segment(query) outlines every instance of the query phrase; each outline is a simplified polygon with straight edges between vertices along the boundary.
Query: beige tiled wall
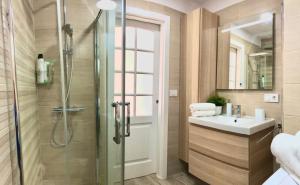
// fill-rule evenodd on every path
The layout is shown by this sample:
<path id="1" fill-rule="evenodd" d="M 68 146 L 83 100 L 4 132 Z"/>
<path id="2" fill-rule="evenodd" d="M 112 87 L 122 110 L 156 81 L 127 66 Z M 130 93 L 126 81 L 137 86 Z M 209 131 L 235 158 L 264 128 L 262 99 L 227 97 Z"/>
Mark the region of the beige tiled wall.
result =
<path id="1" fill-rule="evenodd" d="M 1 17 L 0 22 L 0 166 L 1 164 L 0 173 L 0 185 L 13 184 L 17 184 L 16 181 L 14 183 L 14 170 L 17 166 L 13 165 L 16 152 L 15 142 L 12 142 L 15 136 L 13 126 L 14 122 L 13 117 L 13 81 L 12 62 L 10 56 L 10 52 L 9 37 L 9 33 L 7 27 L 7 22 L 5 18 L 6 17 L 7 7 L 6 1 L 1 1 L 0 5 L 1 9 L 0 16 Z"/>
<path id="2" fill-rule="evenodd" d="M 169 70 L 170 75 L 169 77 L 170 89 L 175 89 L 179 90 L 180 72 L 180 52 L 181 46 L 180 42 L 181 34 L 181 19 L 184 14 L 170 8 L 153 3 L 141 0 L 127 0 L 127 6 L 131 6 L 145 9 L 145 10 L 157 12 L 165 15 L 170 16 L 171 22 L 171 27 L 170 40 L 171 38 L 170 47 L 170 61 Z M 168 174 L 172 174 L 181 171 L 181 165 L 179 161 L 178 154 L 179 129 L 179 96 L 177 97 L 169 97 L 169 118 L 168 141 Z"/>
<path id="3" fill-rule="evenodd" d="M 37 88 L 35 82 L 35 41 L 33 11 L 33 5 L 31 0 L 14 0 L 12 3 L 14 14 L 15 58 L 16 65 L 18 96 L 20 112 L 20 126 L 22 145 L 23 168 L 24 174 L 24 181 L 25 185 L 40 185 L 40 179 L 39 175 L 40 167 L 40 147 L 39 136 L 40 125 L 38 121 L 37 110 L 38 110 L 37 103 Z"/>
<path id="4" fill-rule="evenodd" d="M 293 134 L 300 130 L 300 75 L 299 71 L 300 69 L 300 7 L 300 0 L 284 0 L 284 38 L 283 45 L 284 43 L 283 52 L 283 87 L 284 99 L 283 103 L 284 121 L 284 131 L 288 133 Z"/>
<path id="5" fill-rule="evenodd" d="M 17 82 L 19 106 L 20 110 L 20 122 L 21 136 L 24 179 L 25 185 L 40 185 L 40 178 L 39 174 L 40 170 L 40 143 L 39 139 L 40 135 L 40 125 L 38 121 L 37 90 L 35 79 L 35 62 L 36 58 L 35 47 L 34 21 L 33 14 L 33 2 L 30 0 L 14 0 L 12 3 L 14 14 L 15 57 L 16 67 Z"/>
<path id="6" fill-rule="evenodd" d="M 30 5 L 29 1 L 23 2 L 14 1 L 12 5 L 13 11 L 11 12 L 9 1 L 1 1 L 1 18 L 0 22 L 1 26 L 0 47 L 0 106 L 0 167 L 0 184 L 7 185 L 5 184 L 19 185 L 21 181 L 20 178 L 20 170 L 18 164 L 16 141 L 16 133 L 14 108 L 14 69 L 15 63 L 18 68 L 16 71 L 18 88 L 20 88 L 19 95 L 20 115 L 24 116 L 24 118 L 29 117 L 26 114 L 26 110 L 34 109 L 35 108 L 34 104 L 29 106 L 24 107 L 24 102 L 23 95 L 32 93 L 27 91 L 34 82 L 30 84 L 30 69 L 29 71 L 31 61 L 24 56 L 25 52 L 28 57 L 31 53 L 27 50 L 30 46 L 30 40 L 22 40 L 24 37 L 20 37 L 20 22 L 16 18 L 28 10 L 28 14 L 26 14 L 26 18 L 23 23 L 24 36 L 28 33 L 27 37 L 33 38 L 33 36 L 30 37 L 30 33 L 32 34 L 31 26 L 33 26 L 32 21 L 27 21 L 31 19 L 32 13 L 27 5 Z M 24 139 L 23 148 L 22 152 L 26 160 L 31 159 L 32 163 L 23 162 L 25 171 L 24 176 L 24 180 L 26 184 L 39 185 L 38 178 L 38 164 L 36 162 L 39 158 L 35 154 L 39 152 L 39 145 L 30 145 L 27 143 L 36 143 L 40 139 L 35 137 L 35 129 L 29 130 L 26 125 L 35 124 L 37 123 L 31 120 L 35 120 L 36 116 L 32 116 L 33 118 L 21 123 L 22 137 L 26 132 L 30 137 Z M 12 18 L 15 24 L 9 24 Z M 10 45 L 14 42 L 14 46 Z M 22 61 L 20 57 L 24 57 Z M 28 71 L 29 75 L 25 75 Z M 28 47 L 24 44 L 27 43 Z"/>
<path id="7" fill-rule="evenodd" d="M 94 66 L 93 30 L 92 26 L 93 21 L 97 15 L 97 11 L 94 0 L 71 0 L 67 1 L 67 23 L 70 23 L 74 30 L 74 60 L 73 77 L 70 94 L 70 106 L 81 106 L 86 108 L 83 112 L 75 113 L 70 116 L 74 134 L 72 141 L 66 148 L 53 148 L 50 144 L 51 133 L 54 125 L 57 119 L 58 114 L 50 112 L 54 107 L 61 106 L 60 63 L 59 65 L 58 50 L 56 12 L 56 0 L 34 0 L 34 9 L 36 45 L 37 50 L 36 54 L 43 53 L 45 58 L 55 62 L 55 66 L 54 81 L 52 85 L 45 87 L 40 86 L 38 90 L 39 118 L 41 126 L 41 135 L 40 139 L 41 153 L 41 162 L 45 168 L 43 180 L 44 184 L 66 185 L 67 184 L 95 184 L 96 172 L 96 138 L 95 111 Z M 63 124 L 60 120 L 55 137 L 59 139 L 63 139 Z"/>
<path id="8" fill-rule="evenodd" d="M 276 18 L 275 25 L 275 62 L 275 78 L 274 87 L 273 91 L 217 91 L 220 95 L 225 97 L 233 102 L 233 104 L 238 104 L 242 105 L 242 113 L 245 115 L 255 115 L 255 107 L 264 108 L 268 117 L 271 117 L 276 119 L 278 123 L 282 123 L 282 57 L 282 14 L 281 10 L 282 6 L 282 0 L 247 0 L 217 12 L 220 17 L 220 25 L 224 25 L 237 20 L 251 16 L 258 15 L 262 13 L 270 11 L 275 13 Z M 280 103 L 264 103 L 263 98 L 264 93 L 277 93 L 281 96 L 280 99 Z"/>

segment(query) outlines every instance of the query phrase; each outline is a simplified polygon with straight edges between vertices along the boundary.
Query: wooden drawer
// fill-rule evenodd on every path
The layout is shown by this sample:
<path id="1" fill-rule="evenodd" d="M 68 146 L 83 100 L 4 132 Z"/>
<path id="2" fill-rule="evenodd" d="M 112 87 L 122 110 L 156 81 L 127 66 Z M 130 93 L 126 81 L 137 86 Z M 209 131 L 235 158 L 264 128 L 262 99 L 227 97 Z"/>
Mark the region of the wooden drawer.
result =
<path id="1" fill-rule="evenodd" d="M 248 185 L 249 183 L 249 171 L 236 167 L 229 165 L 214 159 L 208 157 L 192 150 L 189 150 L 189 172 L 195 176 L 199 178 L 212 185 Z"/>
<path id="2" fill-rule="evenodd" d="M 240 167 L 245 169 L 249 169 L 249 138 L 238 135 L 217 130 L 196 125 L 190 124 L 189 133 L 189 148 L 200 153 L 210 157 L 233 165 L 234 166 Z"/>

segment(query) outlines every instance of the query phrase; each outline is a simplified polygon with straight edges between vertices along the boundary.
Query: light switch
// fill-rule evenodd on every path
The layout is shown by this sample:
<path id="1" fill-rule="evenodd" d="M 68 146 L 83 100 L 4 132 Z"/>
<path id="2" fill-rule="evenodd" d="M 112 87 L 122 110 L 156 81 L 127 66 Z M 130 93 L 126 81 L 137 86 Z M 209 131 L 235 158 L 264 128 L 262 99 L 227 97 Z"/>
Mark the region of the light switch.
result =
<path id="1" fill-rule="evenodd" d="M 268 94 L 264 94 L 264 102 L 269 103 L 279 103 L 279 94 L 275 93 L 270 94 L 272 93 Z"/>
<path id="2" fill-rule="evenodd" d="M 178 95 L 178 90 L 170 90 L 169 92 L 169 96 L 172 97 L 177 97 Z"/>

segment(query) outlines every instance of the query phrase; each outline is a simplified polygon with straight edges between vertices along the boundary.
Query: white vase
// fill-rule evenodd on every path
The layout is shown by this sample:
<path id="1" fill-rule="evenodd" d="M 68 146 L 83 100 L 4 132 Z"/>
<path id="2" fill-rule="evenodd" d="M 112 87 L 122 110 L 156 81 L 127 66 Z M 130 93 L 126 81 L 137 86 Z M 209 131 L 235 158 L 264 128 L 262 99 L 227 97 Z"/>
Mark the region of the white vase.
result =
<path id="1" fill-rule="evenodd" d="M 222 113 L 222 106 L 216 106 L 216 111 L 215 109 L 216 115 L 221 115 Z"/>

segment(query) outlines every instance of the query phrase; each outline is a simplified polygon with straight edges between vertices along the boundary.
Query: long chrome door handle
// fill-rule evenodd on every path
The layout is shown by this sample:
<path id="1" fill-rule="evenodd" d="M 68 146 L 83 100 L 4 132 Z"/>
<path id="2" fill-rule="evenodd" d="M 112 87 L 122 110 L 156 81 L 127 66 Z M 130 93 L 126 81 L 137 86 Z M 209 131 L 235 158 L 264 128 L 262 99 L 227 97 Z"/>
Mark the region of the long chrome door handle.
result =
<path id="1" fill-rule="evenodd" d="M 112 104 L 112 107 L 114 107 L 115 113 L 115 137 L 114 135 L 113 140 L 116 144 L 120 144 L 121 142 L 120 123 L 121 125 L 120 121 L 121 123 L 120 112 L 120 106 L 118 102 L 116 102 Z"/>
<path id="2" fill-rule="evenodd" d="M 126 122 L 127 120 L 126 127 L 126 132 L 125 137 L 130 137 L 130 129 L 131 125 L 130 110 L 130 104 L 131 103 L 127 102 L 126 101 L 125 106 L 127 106 L 127 115 Z"/>

